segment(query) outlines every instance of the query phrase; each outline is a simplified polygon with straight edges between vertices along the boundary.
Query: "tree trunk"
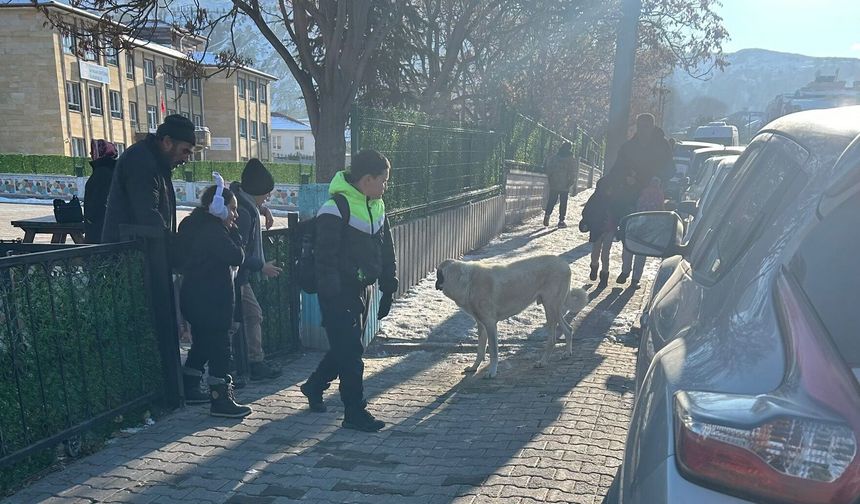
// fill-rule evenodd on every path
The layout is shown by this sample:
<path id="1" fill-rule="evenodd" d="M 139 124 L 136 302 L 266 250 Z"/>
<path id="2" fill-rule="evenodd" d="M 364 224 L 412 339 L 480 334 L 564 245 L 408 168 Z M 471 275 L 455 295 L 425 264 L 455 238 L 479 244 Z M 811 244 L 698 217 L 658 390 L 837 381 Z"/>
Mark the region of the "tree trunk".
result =
<path id="1" fill-rule="evenodd" d="M 344 169 L 345 164 L 346 146 L 344 134 L 347 117 L 337 107 L 327 106 L 323 100 L 321 107 L 317 129 L 314 133 L 315 139 L 316 182 L 321 183 L 329 183 L 336 172 Z"/>

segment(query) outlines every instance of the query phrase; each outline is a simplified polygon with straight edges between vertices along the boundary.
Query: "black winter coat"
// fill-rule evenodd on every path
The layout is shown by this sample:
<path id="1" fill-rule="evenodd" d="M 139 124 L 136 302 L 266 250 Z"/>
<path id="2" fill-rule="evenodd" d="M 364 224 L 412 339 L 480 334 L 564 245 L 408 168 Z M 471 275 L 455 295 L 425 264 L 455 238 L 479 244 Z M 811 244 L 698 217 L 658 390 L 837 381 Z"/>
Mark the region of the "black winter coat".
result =
<path id="1" fill-rule="evenodd" d="M 120 242 L 120 225 L 126 224 L 155 226 L 168 231 L 176 232 L 176 200 L 171 178 L 172 167 L 160 150 L 154 135 L 151 134 L 126 150 L 117 161 L 108 198 L 102 237 L 103 242 Z"/>
<path id="2" fill-rule="evenodd" d="M 180 305 L 182 313 L 192 326 L 196 325 L 219 330 L 228 330 L 232 323 L 235 304 L 235 289 L 233 267 L 239 267 L 244 259 L 240 236 L 236 228 L 227 230 L 220 219 L 208 213 L 205 208 L 199 207 L 183 220 L 179 227 L 178 240 L 186 256 L 184 261 L 183 278 L 180 294 Z"/>
<path id="3" fill-rule="evenodd" d="M 380 289 L 383 293 L 394 293 L 398 287 L 395 252 L 389 222 L 386 218 L 381 229 L 376 229 L 370 234 L 350 226 L 344 226 L 343 219 L 335 215 L 324 214 L 317 217 L 316 227 L 315 259 L 318 293 L 321 298 L 333 299 L 342 295 L 353 296 L 378 280 Z"/>
<path id="4" fill-rule="evenodd" d="M 93 244 L 101 243 L 102 230 L 105 216 L 108 196 L 117 159 L 109 156 L 90 162 L 93 171 L 85 186 L 84 215 L 85 242 Z"/>
<path id="5" fill-rule="evenodd" d="M 239 286 L 249 283 L 251 274 L 261 271 L 265 263 L 265 259 L 262 247 L 262 226 L 259 208 L 253 198 L 242 191 L 240 183 L 235 182 L 230 185 L 230 190 L 236 195 L 238 204 L 237 213 L 238 213 L 237 226 L 240 232 L 245 253 L 245 261 L 239 270 L 236 282 Z"/>

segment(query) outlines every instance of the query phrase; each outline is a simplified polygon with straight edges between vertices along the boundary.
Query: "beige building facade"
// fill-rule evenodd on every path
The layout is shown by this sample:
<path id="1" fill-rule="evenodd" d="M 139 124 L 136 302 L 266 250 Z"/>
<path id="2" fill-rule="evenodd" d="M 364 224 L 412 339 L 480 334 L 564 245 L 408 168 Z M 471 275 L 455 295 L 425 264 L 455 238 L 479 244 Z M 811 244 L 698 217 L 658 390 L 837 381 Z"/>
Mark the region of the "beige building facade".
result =
<path id="1" fill-rule="evenodd" d="M 121 151 L 135 142 L 135 137 L 155 130 L 167 114 L 179 113 L 187 117 L 200 127 L 209 127 L 212 135 L 236 136 L 229 151 L 207 150 L 196 156 L 203 159 L 240 161 L 249 156 L 270 159 L 267 143 L 260 138 L 267 130 L 269 121 L 268 96 L 261 102 L 259 87 L 253 101 L 240 98 L 238 76 L 242 76 L 267 90 L 274 77 L 252 69 L 240 69 L 228 77 L 218 74 L 208 78 L 180 78 L 180 68 L 195 48 L 206 40 L 196 38 L 182 37 L 182 45 L 175 47 L 148 41 L 134 41 L 136 48 L 126 51 L 80 52 L 79 40 L 44 25 L 46 18 L 31 5 L 0 4 L 0 92 L 0 113 L 3 123 L 0 133 L 0 153 L 46 154 L 88 157 L 90 139 L 105 139 L 115 143 Z M 99 17 L 62 4 L 50 3 L 51 8 L 80 23 L 94 22 Z M 232 99 L 227 96 L 231 81 L 235 92 Z M 251 137 L 251 120 L 255 121 L 256 134 Z M 160 33 L 158 39 L 170 41 L 170 37 Z M 240 135 L 244 120 L 245 136 Z"/>
<path id="2" fill-rule="evenodd" d="M 207 123 L 212 137 L 211 147 L 206 154 L 208 160 L 227 161 L 246 161 L 251 158 L 256 158 L 266 161 L 272 160 L 271 141 L 271 114 L 269 106 L 270 83 L 276 78 L 265 73 L 250 69 L 243 68 L 229 74 L 223 72 L 207 78 L 204 94 L 209 119 Z"/>

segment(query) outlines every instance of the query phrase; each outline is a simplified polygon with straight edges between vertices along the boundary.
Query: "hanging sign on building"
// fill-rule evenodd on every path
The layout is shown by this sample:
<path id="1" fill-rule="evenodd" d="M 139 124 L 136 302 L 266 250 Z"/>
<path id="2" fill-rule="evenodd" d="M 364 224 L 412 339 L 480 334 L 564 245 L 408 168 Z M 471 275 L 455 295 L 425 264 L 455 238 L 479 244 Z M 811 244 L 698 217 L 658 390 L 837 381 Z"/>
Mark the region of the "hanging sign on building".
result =
<path id="1" fill-rule="evenodd" d="M 86 61 L 80 61 L 80 67 L 79 65 L 81 79 L 97 82 L 109 85 L 110 83 L 110 75 L 107 67 L 99 65 Z"/>
<path id="2" fill-rule="evenodd" d="M 231 151 L 231 137 L 211 137 L 211 143 L 209 147 L 210 150 L 219 151 Z"/>

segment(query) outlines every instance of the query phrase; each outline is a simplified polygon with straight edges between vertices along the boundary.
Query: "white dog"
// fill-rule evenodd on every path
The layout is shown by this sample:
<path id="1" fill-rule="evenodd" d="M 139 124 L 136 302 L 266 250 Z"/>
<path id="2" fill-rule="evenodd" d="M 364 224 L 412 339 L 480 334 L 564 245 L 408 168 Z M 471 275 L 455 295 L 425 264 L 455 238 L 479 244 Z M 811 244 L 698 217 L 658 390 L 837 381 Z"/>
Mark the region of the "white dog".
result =
<path id="1" fill-rule="evenodd" d="M 484 359 L 488 340 L 490 349 L 490 366 L 486 377 L 496 377 L 498 364 L 498 344 L 497 323 L 521 312 L 533 302 L 543 304 L 547 321 L 548 337 L 543 355 L 536 367 L 547 365 L 556 340 L 556 329 L 559 325 L 566 336 L 567 356 L 572 355 L 573 334 L 570 326 L 563 317 L 568 312 L 578 312 L 589 302 L 585 290 L 570 287 L 571 273 L 567 261 L 552 255 L 543 255 L 529 258 L 502 265 L 490 265 L 477 262 L 466 262 L 448 259 L 437 267 L 436 289 L 443 293 L 476 320 L 479 336 L 477 356 L 473 365 L 464 370 L 468 373 L 475 372 Z"/>

